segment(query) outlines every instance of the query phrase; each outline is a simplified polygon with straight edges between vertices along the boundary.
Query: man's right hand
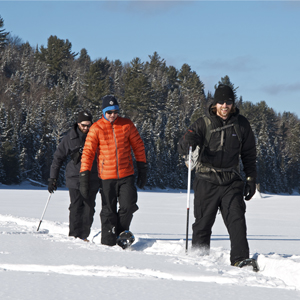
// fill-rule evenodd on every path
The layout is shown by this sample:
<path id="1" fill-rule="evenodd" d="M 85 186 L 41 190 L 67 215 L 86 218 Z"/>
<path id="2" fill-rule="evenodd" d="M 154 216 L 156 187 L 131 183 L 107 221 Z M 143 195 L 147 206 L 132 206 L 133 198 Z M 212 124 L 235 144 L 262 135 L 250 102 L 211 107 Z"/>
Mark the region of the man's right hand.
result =
<path id="1" fill-rule="evenodd" d="M 57 178 L 49 178 L 48 181 L 48 189 L 49 193 L 55 193 L 53 192 L 57 190 L 56 179 Z"/>
<path id="2" fill-rule="evenodd" d="M 187 146 L 192 146 L 192 151 L 194 151 L 196 149 L 197 143 L 198 142 L 195 134 L 192 130 L 189 129 L 184 136 L 184 140 L 185 144 L 189 145 Z"/>

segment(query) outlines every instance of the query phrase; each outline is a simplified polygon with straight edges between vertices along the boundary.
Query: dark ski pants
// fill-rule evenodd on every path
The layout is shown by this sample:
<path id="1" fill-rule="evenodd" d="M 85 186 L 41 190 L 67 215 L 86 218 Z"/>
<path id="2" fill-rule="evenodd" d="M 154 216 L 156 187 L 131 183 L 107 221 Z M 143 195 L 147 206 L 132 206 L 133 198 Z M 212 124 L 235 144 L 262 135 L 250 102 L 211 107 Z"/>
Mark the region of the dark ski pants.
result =
<path id="1" fill-rule="evenodd" d="M 247 233 L 245 217 L 246 205 L 243 199 L 243 191 L 244 185 L 243 181 L 235 181 L 229 185 L 223 186 L 216 185 L 199 178 L 196 176 L 194 183 L 194 210 L 195 222 L 193 226 L 192 246 L 196 248 L 200 248 L 205 251 L 209 251 L 212 231 L 211 230 L 215 220 L 219 208 L 222 215 L 223 220 L 228 231 L 231 243 L 231 248 L 230 259 L 232 264 L 239 260 L 249 258 L 249 248 L 247 238 Z"/>
<path id="2" fill-rule="evenodd" d="M 70 188 L 69 191 L 70 198 L 69 215 L 69 236 L 77 237 L 83 239 L 87 238 L 89 236 L 91 227 L 93 222 L 93 219 L 95 211 L 95 200 L 98 190 L 90 191 L 89 198 L 87 199 L 83 198 L 83 197 L 78 189 L 74 189 Z"/>
<path id="3" fill-rule="evenodd" d="M 130 225 L 134 212 L 138 210 L 137 201 L 137 190 L 134 183 L 134 175 L 119 179 L 102 180 L 102 187 L 101 191 L 102 203 L 102 209 L 100 213 L 101 225 L 101 243 L 110 246 L 116 245 L 116 240 L 118 236 L 121 232 L 125 230 L 129 230 Z"/>

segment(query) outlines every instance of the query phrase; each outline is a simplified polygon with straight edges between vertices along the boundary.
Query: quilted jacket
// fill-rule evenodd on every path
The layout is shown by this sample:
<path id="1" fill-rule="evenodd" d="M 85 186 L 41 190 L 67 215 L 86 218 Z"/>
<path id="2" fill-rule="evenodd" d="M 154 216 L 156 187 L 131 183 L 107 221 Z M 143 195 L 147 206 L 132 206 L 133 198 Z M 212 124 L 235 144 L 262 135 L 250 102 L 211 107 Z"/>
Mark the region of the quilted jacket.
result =
<path id="1" fill-rule="evenodd" d="M 98 171 L 99 177 L 104 180 L 111 179 L 120 179 L 134 174 L 134 169 L 131 151 L 132 148 L 136 161 L 146 162 L 146 158 L 144 144 L 136 128 L 130 119 L 119 117 L 112 123 L 111 123 L 103 117 L 92 125 L 88 133 L 82 155 L 80 172 L 91 170 L 94 156 L 96 152 L 97 159 Z"/>

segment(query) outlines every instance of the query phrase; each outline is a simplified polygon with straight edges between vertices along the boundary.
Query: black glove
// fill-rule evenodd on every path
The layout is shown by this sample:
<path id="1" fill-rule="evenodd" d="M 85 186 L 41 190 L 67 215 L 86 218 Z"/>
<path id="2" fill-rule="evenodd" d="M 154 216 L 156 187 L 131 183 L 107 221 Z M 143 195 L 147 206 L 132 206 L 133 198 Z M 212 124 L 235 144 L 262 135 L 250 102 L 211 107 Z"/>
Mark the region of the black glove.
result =
<path id="1" fill-rule="evenodd" d="M 255 193 L 256 189 L 256 182 L 255 178 L 249 177 L 247 177 L 246 185 L 244 191 L 245 200 L 247 200 L 247 201 L 251 199 Z"/>
<path id="2" fill-rule="evenodd" d="M 187 143 L 188 147 L 191 146 L 192 146 L 192 151 L 194 151 L 195 150 L 198 143 L 198 140 L 195 134 L 192 130 L 189 129 L 184 136 L 184 141 L 186 145 Z"/>
<path id="3" fill-rule="evenodd" d="M 57 190 L 56 179 L 57 178 L 49 178 L 48 181 L 48 189 L 49 193 L 55 193 L 53 192 Z"/>
<path id="4" fill-rule="evenodd" d="M 81 195 L 86 199 L 88 199 L 89 193 L 89 183 L 90 171 L 86 170 L 88 171 L 81 172 L 79 175 L 79 181 L 80 185 L 79 187 Z"/>
<path id="5" fill-rule="evenodd" d="M 145 185 L 147 181 L 147 163 L 143 162 L 137 162 L 138 175 L 137 184 L 138 188 L 142 189 Z"/>

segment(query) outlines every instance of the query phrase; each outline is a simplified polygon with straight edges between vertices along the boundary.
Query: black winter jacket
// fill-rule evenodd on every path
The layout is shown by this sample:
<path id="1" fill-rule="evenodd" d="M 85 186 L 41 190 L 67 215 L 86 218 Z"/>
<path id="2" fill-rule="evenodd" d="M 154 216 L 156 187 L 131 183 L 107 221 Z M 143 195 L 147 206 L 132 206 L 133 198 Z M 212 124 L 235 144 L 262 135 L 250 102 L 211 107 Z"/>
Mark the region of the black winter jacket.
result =
<path id="1" fill-rule="evenodd" d="M 210 109 L 209 119 L 211 120 L 211 127 L 213 129 L 234 123 L 237 118 L 242 136 L 242 141 L 241 146 L 234 127 L 224 128 L 223 145 L 221 148 L 221 137 L 222 131 L 212 132 L 208 146 L 203 149 L 204 145 L 206 126 L 204 118 L 200 118 L 193 123 L 183 137 L 180 139 L 178 147 L 179 153 L 184 155 L 188 154 L 188 150 L 189 146 L 193 146 L 193 150 L 198 145 L 203 152 L 201 158 L 201 165 L 216 169 L 228 169 L 233 168 L 238 169 L 239 163 L 239 154 L 240 154 L 246 176 L 256 178 L 256 153 L 255 138 L 248 120 L 243 116 L 239 114 L 239 111 L 236 107 L 236 112 L 229 116 L 228 120 L 224 120 L 211 111 L 211 106 Z M 196 171 L 196 175 L 213 183 L 220 184 L 228 184 L 233 181 L 242 179 L 236 173 L 228 172 L 203 172 L 200 170 Z M 191 145 L 189 145 L 185 138 L 191 138 L 195 142 Z M 240 145 L 241 147 L 241 153 L 240 152 Z"/>
<path id="2" fill-rule="evenodd" d="M 67 165 L 66 170 L 66 185 L 68 188 L 79 189 L 79 176 L 81 164 L 80 158 L 87 134 L 82 133 L 79 129 L 77 123 L 69 130 L 66 136 L 62 140 L 55 151 L 50 171 L 50 178 L 58 178 L 59 172 L 61 167 L 63 163 L 67 158 L 70 154 L 71 159 Z M 99 184 L 100 180 L 98 176 L 97 166 L 95 158 L 93 165 L 90 175 L 90 189 L 95 190 L 99 188 Z"/>

